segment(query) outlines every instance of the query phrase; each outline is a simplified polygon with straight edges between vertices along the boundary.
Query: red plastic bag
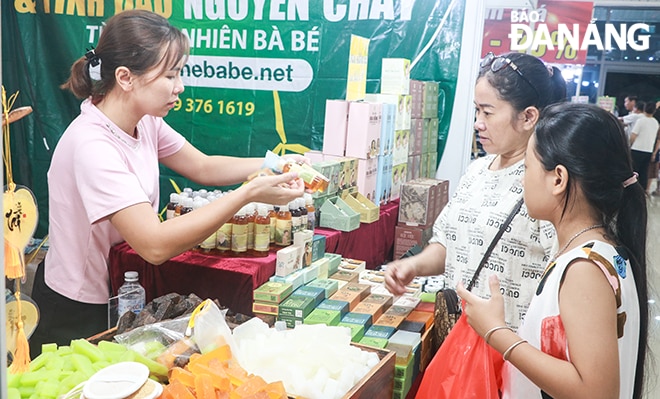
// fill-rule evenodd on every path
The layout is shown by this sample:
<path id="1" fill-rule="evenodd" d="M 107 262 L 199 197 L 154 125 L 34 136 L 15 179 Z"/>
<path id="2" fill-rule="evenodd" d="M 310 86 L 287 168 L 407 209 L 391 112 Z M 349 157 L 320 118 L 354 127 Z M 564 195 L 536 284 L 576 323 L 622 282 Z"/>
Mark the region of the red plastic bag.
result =
<path id="1" fill-rule="evenodd" d="M 499 392 L 502 385 L 502 370 L 504 362 L 501 354 L 487 344 L 474 330 L 467 322 L 467 317 L 463 314 L 457 322 L 429 364 L 426 369 L 415 399 L 499 399 Z"/>

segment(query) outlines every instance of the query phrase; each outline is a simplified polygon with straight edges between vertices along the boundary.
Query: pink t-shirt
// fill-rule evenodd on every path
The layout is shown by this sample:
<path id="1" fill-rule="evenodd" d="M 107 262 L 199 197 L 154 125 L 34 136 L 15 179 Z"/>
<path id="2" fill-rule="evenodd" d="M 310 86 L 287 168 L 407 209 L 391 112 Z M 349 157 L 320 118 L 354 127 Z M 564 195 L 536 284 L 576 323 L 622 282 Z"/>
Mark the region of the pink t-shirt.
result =
<path id="1" fill-rule="evenodd" d="M 128 136 L 87 99 L 81 105 L 81 113 L 69 126 L 60 139 L 54 152 L 48 174 L 49 202 L 49 237 L 50 247 L 45 260 L 45 281 L 49 287 L 62 295 L 79 302 L 99 304 L 107 303 L 110 291 L 107 267 L 110 247 L 123 239 L 107 218 L 112 213 L 137 203 L 148 202 L 158 213 L 159 199 L 159 159 L 172 155 L 181 149 L 186 139 L 170 127 L 162 118 L 146 116 L 137 124 L 138 138 Z"/>

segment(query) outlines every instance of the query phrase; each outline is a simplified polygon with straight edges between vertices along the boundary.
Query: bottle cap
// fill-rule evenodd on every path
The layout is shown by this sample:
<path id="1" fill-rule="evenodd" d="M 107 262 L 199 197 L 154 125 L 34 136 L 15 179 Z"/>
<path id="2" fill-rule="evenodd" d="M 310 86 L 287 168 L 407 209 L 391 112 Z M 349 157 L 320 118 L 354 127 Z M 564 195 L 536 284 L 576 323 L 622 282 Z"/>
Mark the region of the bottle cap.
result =
<path id="1" fill-rule="evenodd" d="M 171 193 L 169 199 L 170 197 L 170 202 L 177 203 L 180 201 L 180 197 L 178 193 Z"/>
<path id="2" fill-rule="evenodd" d="M 126 271 L 124 274 L 125 280 L 128 281 L 138 281 L 138 272 L 136 271 Z"/>
<path id="3" fill-rule="evenodd" d="M 304 199 L 306 204 L 308 205 L 312 205 L 313 203 L 313 198 L 311 194 L 309 193 L 304 193 L 303 196 Z"/>

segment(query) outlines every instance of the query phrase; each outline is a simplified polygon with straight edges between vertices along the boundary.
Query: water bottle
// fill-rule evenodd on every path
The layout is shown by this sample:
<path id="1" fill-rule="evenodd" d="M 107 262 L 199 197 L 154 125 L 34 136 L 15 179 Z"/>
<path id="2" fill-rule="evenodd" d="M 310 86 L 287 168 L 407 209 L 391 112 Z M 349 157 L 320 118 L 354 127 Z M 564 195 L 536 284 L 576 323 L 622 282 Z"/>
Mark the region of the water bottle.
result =
<path id="1" fill-rule="evenodd" d="M 118 317 L 120 318 L 126 311 L 132 311 L 137 314 L 144 308 L 146 299 L 145 290 L 138 282 L 138 271 L 128 271 L 124 273 L 125 281 L 118 291 Z"/>

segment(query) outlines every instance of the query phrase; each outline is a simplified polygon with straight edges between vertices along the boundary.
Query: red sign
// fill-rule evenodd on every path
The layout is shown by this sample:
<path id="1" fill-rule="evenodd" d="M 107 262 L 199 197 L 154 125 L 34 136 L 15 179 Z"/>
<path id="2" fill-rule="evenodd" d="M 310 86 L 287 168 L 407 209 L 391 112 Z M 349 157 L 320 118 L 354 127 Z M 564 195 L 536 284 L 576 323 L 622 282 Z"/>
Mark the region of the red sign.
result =
<path id="1" fill-rule="evenodd" d="M 500 54 L 512 51 L 526 52 L 542 59 L 547 63 L 568 64 L 586 64 L 587 49 L 582 44 L 592 17 L 593 7 L 593 2 L 583 1 L 539 0 L 536 9 L 487 9 L 482 47 L 482 57 L 489 52 Z"/>

